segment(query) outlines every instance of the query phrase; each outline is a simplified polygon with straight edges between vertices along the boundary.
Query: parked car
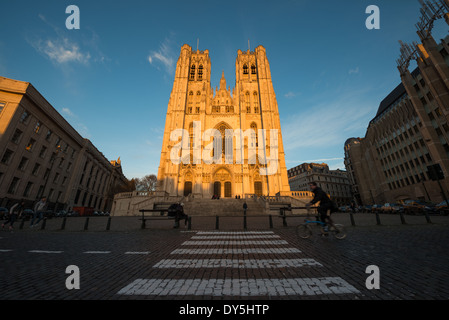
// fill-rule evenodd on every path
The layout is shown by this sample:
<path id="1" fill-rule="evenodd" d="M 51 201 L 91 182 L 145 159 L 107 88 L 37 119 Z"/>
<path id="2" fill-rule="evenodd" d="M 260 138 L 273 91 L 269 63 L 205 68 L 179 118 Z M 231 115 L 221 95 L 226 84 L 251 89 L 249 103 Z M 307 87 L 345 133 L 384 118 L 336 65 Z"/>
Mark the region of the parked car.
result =
<path id="1" fill-rule="evenodd" d="M 366 205 L 362 207 L 362 211 L 366 213 L 368 213 L 372 212 L 372 206 L 370 205 Z"/>
<path id="2" fill-rule="evenodd" d="M 68 215 L 66 214 L 68 214 L 66 210 L 62 210 L 58 211 L 55 215 L 55 217 L 64 217 Z"/>
<path id="3" fill-rule="evenodd" d="M 433 204 L 418 200 L 406 200 L 404 203 L 404 212 L 408 214 L 417 214 L 426 212 L 429 213 L 435 213 L 436 211 L 435 207 Z"/>
<path id="4" fill-rule="evenodd" d="M 109 217 L 110 215 L 110 213 L 109 212 L 105 212 L 104 215 Z"/>
<path id="5" fill-rule="evenodd" d="M 448 215 L 449 215 L 449 207 L 447 202 L 445 201 L 443 201 L 435 206 L 436 211 L 441 214 Z"/>
<path id="6" fill-rule="evenodd" d="M 371 211 L 372 213 L 381 212 L 382 205 L 378 205 L 376 204 L 371 207 Z"/>
<path id="7" fill-rule="evenodd" d="M 383 207 L 382 205 L 381 211 L 384 213 L 398 213 L 403 211 L 404 210 L 403 206 L 400 205 L 396 203 L 386 203 Z"/>
<path id="8" fill-rule="evenodd" d="M 8 209 L 4 207 L 0 207 L 0 220 L 6 219 L 9 213 L 9 210 Z"/>

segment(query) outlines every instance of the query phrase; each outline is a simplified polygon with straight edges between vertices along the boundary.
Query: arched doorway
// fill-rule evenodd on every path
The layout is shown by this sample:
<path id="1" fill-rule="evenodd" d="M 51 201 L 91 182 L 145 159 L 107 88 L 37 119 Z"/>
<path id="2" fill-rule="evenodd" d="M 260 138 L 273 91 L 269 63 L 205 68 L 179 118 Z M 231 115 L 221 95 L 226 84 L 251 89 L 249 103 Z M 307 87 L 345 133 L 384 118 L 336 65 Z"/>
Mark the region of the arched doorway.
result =
<path id="1" fill-rule="evenodd" d="M 255 182 L 254 183 L 254 193 L 258 196 L 262 196 L 263 192 L 262 189 L 262 182 L 258 181 L 257 181 Z"/>
<path id="2" fill-rule="evenodd" d="M 188 181 L 187 180 L 184 184 L 184 196 L 188 196 L 192 193 L 192 189 L 193 185 L 192 182 Z"/>
<path id="3" fill-rule="evenodd" d="M 225 198 L 231 198 L 232 196 L 232 183 L 230 182 L 225 182 L 224 186 L 225 188 L 225 192 L 224 190 L 225 194 Z"/>
<path id="4" fill-rule="evenodd" d="M 221 197 L 221 183 L 218 181 L 217 180 L 214 184 L 214 195 L 217 196 Z"/>

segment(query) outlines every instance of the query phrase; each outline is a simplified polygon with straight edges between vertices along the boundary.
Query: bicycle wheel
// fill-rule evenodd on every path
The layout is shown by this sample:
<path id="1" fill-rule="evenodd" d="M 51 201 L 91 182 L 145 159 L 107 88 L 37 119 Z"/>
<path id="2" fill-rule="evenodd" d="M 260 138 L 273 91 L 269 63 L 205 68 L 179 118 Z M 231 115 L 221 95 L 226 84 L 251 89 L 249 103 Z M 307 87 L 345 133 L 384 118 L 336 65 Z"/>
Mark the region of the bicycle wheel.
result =
<path id="1" fill-rule="evenodd" d="M 303 225 L 298 225 L 296 228 L 296 232 L 297 236 L 303 239 L 307 239 L 311 237 L 312 233 L 311 227 L 305 224 L 301 224 Z"/>
<path id="2" fill-rule="evenodd" d="M 333 230 L 334 235 L 336 239 L 342 240 L 346 238 L 347 236 L 347 234 L 344 226 L 340 224 L 335 224 L 337 225 L 334 225 L 335 230 Z"/>

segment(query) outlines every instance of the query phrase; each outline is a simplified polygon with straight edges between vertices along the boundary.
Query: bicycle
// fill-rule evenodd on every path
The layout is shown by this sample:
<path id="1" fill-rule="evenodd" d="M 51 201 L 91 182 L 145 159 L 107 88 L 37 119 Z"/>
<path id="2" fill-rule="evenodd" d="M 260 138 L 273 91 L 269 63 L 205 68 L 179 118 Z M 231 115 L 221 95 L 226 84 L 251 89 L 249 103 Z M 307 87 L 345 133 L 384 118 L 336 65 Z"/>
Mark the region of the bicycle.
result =
<path id="1" fill-rule="evenodd" d="M 319 226 L 322 236 L 328 236 L 331 232 L 337 239 L 342 240 L 348 237 L 344 226 L 340 224 L 330 224 L 328 233 L 323 228 L 327 225 L 317 219 L 316 221 L 305 219 L 305 223 L 297 226 L 296 231 L 297 236 L 303 239 L 307 239 L 311 237 L 313 233 L 312 228 L 313 225 Z M 308 216 L 310 212 L 308 209 Z"/>

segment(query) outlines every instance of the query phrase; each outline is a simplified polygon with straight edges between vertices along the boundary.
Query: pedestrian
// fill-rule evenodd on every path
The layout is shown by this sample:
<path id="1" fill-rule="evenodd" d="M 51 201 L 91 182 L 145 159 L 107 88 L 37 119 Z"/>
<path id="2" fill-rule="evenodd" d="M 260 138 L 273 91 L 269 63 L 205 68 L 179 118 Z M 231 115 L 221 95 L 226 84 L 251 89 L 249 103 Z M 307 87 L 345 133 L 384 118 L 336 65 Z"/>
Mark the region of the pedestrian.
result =
<path id="1" fill-rule="evenodd" d="M 6 221 L 3 225 L 2 223 L 2 228 L 4 228 L 8 223 L 9 225 L 9 230 L 11 231 L 13 230 L 13 226 L 18 217 L 23 213 L 25 203 L 22 199 L 22 201 L 15 204 L 10 208 L 9 217 L 8 221 Z"/>
<path id="2" fill-rule="evenodd" d="M 180 225 L 179 226 L 179 221 L 181 220 L 185 220 L 185 224 L 187 224 L 188 217 L 189 216 L 184 213 L 184 205 L 183 203 L 179 203 L 177 204 L 175 222 L 174 229 L 178 229 Z"/>
<path id="3" fill-rule="evenodd" d="M 31 228 L 38 225 L 41 220 L 43 219 L 44 213 L 47 209 L 48 204 L 47 203 L 47 198 L 45 197 L 43 197 L 39 202 L 38 201 L 34 207 L 34 210 L 33 217 L 30 224 L 30 228 Z M 38 219 L 36 223 L 34 223 L 34 222 L 37 217 Z"/>
<path id="4" fill-rule="evenodd" d="M 247 212 L 248 207 L 247 202 L 246 204 L 246 200 L 243 205 L 244 213 L 245 217 Z"/>

